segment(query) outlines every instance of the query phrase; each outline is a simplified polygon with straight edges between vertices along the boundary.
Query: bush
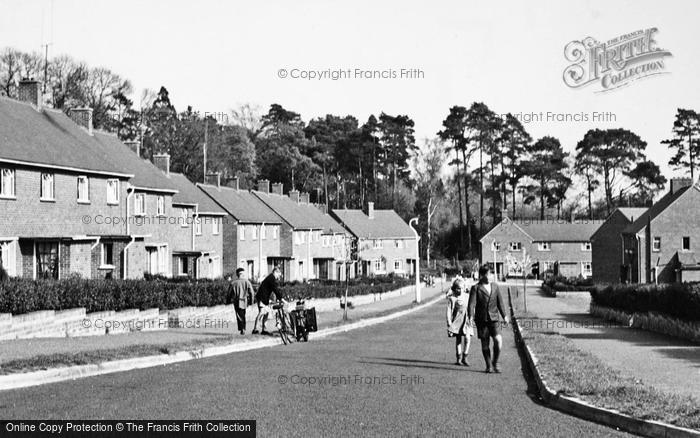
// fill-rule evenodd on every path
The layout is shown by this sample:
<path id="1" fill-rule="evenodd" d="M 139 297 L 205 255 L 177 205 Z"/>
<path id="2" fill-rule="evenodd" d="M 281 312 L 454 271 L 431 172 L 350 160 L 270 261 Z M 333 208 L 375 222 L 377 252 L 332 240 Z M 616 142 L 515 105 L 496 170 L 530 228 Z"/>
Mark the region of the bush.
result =
<path id="1" fill-rule="evenodd" d="M 6 271 L 2 265 L 0 265 L 0 283 L 5 282 L 9 280 L 9 276 Z"/>
<path id="2" fill-rule="evenodd" d="M 0 283 L 0 313 L 19 314 L 42 310 L 60 310 L 83 307 L 89 312 L 112 310 L 117 311 L 134 308 L 142 309 L 157 308 L 165 310 L 189 306 L 212 306 L 226 303 L 229 285 L 227 281 L 220 279 L 214 280 L 172 279 L 153 276 L 146 280 L 97 280 L 75 277 L 59 280 L 41 280 L 11 279 Z M 339 297 L 345 293 L 345 282 L 334 282 L 330 284 L 296 283 L 281 286 L 283 293 L 290 298 L 299 297 L 328 298 Z M 370 279 L 358 279 L 351 282 L 349 288 L 349 295 L 354 295 L 386 292 L 411 284 L 410 280 L 398 278 L 378 277 Z"/>
<path id="3" fill-rule="evenodd" d="M 634 284 L 628 285 L 616 285 L 596 286 L 590 291 L 593 303 L 600 305 L 633 313 L 655 312 L 682 319 L 692 321 L 700 321 L 700 283 L 673 283 L 658 285 L 651 284 L 647 285 Z"/>
<path id="4" fill-rule="evenodd" d="M 547 279 L 543 284 L 557 291 L 590 291 L 593 286 L 593 282 L 592 278 L 574 277 L 554 276 Z"/>

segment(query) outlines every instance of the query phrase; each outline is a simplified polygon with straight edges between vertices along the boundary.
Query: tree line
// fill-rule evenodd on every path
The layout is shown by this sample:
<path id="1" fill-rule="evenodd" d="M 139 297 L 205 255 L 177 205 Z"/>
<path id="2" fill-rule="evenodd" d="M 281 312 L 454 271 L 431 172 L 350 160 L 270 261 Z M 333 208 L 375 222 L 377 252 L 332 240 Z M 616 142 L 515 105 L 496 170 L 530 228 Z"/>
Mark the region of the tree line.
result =
<path id="1" fill-rule="evenodd" d="M 478 255 L 478 238 L 505 217 L 585 217 L 591 219 L 605 217 L 617 206 L 640 206 L 648 204 L 667 183 L 657 164 L 646 158 L 647 143 L 636 134 L 624 128 L 588 130 L 569 154 L 555 136 L 533 139 L 518 118 L 509 113 L 501 117 L 482 102 L 450 107 L 436 136 L 416 143 L 414 122 L 409 115 L 379 113 L 362 122 L 351 115 L 325 115 L 305 122 L 298 113 L 273 103 L 266 112 L 247 103 L 225 113 L 200 112 L 191 106 L 176 111 L 167 88 L 140 93 L 138 107 L 132 99 L 134 91 L 130 81 L 104 67 L 91 67 L 62 54 L 45 62 L 41 56 L 8 48 L 0 52 L 0 94 L 16 98 L 18 82 L 23 78 L 45 79 L 44 97 L 46 104 L 65 111 L 82 106 L 92 107 L 94 128 L 117 134 L 120 139 L 141 141 L 141 156 L 149 160 L 156 153 L 170 153 L 172 169 L 197 182 L 204 180 L 204 145 L 206 141 L 207 172 L 219 172 L 225 185 L 237 178 L 243 187 L 252 188 L 258 178 L 283 183 L 287 191 L 293 189 L 310 193 L 311 200 L 328 208 L 361 208 L 371 201 L 379 208 L 393 208 L 405 219 L 419 215 L 423 257 L 471 258 Z M 694 110 L 678 109 L 669 140 L 662 142 L 675 152 L 669 164 L 694 176 L 700 148 L 700 118 Z"/>

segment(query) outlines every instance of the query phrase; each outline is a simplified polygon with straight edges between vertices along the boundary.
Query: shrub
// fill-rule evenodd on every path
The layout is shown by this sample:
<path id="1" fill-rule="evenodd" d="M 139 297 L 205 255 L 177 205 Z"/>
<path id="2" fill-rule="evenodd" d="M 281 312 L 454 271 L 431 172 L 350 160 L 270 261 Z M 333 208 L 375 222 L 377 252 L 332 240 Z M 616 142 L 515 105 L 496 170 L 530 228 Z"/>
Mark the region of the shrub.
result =
<path id="1" fill-rule="evenodd" d="M 590 291 L 593 286 L 593 282 L 592 278 L 584 278 L 580 276 L 576 277 L 552 276 L 543 283 L 556 291 Z"/>
<path id="2" fill-rule="evenodd" d="M 593 303 L 602 306 L 610 307 L 632 313 L 637 312 L 655 312 L 686 320 L 695 321 L 700 320 L 700 283 L 673 283 L 657 285 L 652 284 L 648 285 L 633 284 L 629 285 L 610 285 L 596 286 L 590 291 Z"/>
<path id="3" fill-rule="evenodd" d="M 0 265 L 0 283 L 2 282 L 6 282 L 9 278 L 9 276 L 6 271 L 2 265 Z"/>

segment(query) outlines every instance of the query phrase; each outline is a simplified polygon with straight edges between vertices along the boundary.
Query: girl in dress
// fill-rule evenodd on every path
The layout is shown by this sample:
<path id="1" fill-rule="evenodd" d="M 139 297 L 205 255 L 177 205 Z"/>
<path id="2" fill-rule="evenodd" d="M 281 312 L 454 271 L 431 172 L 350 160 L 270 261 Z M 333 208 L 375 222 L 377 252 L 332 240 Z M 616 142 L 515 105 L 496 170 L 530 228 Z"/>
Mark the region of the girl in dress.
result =
<path id="1" fill-rule="evenodd" d="M 470 366 L 467 357 L 470 346 L 470 342 L 472 334 L 472 329 L 468 317 L 468 307 L 469 293 L 467 289 L 465 280 L 459 277 L 454 280 L 451 289 L 451 293 L 448 297 L 448 302 L 446 315 L 447 323 L 448 337 L 454 337 L 456 342 L 456 365 Z"/>

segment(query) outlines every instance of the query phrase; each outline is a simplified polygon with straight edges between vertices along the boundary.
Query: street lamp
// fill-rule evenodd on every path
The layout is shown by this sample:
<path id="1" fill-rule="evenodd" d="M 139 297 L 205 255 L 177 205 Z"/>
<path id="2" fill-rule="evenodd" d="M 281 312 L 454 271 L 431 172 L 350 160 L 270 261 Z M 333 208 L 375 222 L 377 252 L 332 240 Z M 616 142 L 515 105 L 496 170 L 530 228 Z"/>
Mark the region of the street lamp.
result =
<path id="1" fill-rule="evenodd" d="M 415 223 L 417 226 L 418 218 L 417 216 L 409 221 L 409 225 L 413 231 L 415 235 L 416 247 L 416 259 L 415 282 L 415 299 L 416 303 L 420 303 L 421 301 L 420 281 L 419 272 L 420 257 L 419 256 L 419 242 L 420 238 L 417 230 L 413 224 Z"/>

